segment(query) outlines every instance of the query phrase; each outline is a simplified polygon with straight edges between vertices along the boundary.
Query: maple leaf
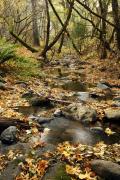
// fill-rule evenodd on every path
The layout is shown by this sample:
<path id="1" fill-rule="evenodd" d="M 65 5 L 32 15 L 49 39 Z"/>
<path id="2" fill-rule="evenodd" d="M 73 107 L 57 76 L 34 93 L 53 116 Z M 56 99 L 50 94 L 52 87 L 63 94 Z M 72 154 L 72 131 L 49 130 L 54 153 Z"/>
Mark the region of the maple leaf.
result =
<path id="1" fill-rule="evenodd" d="M 46 146 L 45 145 L 45 143 L 43 142 L 38 141 L 34 143 L 33 148 L 42 147 Z"/>
<path id="2" fill-rule="evenodd" d="M 113 132 L 110 128 L 106 128 L 105 131 L 105 133 L 109 136 L 115 134 L 115 132 Z"/>
<path id="3" fill-rule="evenodd" d="M 82 174 L 78 174 L 80 175 L 78 176 L 80 180 L 81 179 L 82 180 L 82 179 L 89 180 L 97 180 L 97 179 L 96 175 L 95 177 L 91 177 L 92 173 L 91 172 L 87 172 L 87 170 L 85 174 L 80 173 Z"/>
<path id="4" fill-rule="evenodd" d="M 45 171 L 48 167 L 49 163 L 47 160 L 41 160 L 39 161 L 38 161 L 37 165 L 37 169 L 38 175 L 43 176 L 45 172 Z"/>
<path id="5" fill-rule="evenodd" d="M 81 172 L 80 171 L 79 167 L 75 167 L 68 165 L 66 165 L 66 172 L 71 175 L 77 175 Z"/>

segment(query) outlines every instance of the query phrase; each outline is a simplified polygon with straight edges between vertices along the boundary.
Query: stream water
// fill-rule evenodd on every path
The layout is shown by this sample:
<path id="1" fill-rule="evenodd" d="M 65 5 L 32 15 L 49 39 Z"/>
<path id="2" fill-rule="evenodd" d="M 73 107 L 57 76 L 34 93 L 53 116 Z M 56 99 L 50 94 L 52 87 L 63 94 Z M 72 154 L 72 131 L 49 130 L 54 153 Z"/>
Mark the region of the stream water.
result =
<path id="1" fill-rule="evenodd" d="M 54 117 L 53 120 L 48 123 L 43 124 L 45 131 L 43 132 L 41 136 L 41 140 L 46 143 L 56 145 L 65 141 L 69 141 L 73 143 L 80 143 L 89 145 L 93 145 L 100 141 L 104 141 L 105 143 L 110 144 L 115 143 L 119 141 L 119 136 L 117 133 L 113 135 L 109 136 L 108 136 L 103 132 L 105 131 L 91 131 L 91 127 L 86 126 L 86 127 L 82 124 L 80 122 L 71 120 L 72 119 L 67 119 L 63 117 Z M 37 107 L 19 107 L 19 111 L 28 116 L 38 116 L 39 113 L 48 109 Z"/>
<path id="2" fill-rule="evenodd" d="M 103 141 L 108 144 L 114 143 L 119 141 L 119 137 L 116 135 L 112 136 L 108 136 L 103 132 L 99 131 L 95 131 L 91 132 L 89 127 L 84 127 L 80 122 L 74 121 L 68 119 L 62 118 L 56 118 L 53 120 L 48 124 L 45 126 L 49 129 L 48 131 L 43 133 L 41 137 L 42 141 L 52 144 L 58 145 L 56 144 L 61 143 L 65 141 L 69 141 L 73 143 L 80 143 L 84 144 L 91 145 L 95 144 L 100 141 Z"/>

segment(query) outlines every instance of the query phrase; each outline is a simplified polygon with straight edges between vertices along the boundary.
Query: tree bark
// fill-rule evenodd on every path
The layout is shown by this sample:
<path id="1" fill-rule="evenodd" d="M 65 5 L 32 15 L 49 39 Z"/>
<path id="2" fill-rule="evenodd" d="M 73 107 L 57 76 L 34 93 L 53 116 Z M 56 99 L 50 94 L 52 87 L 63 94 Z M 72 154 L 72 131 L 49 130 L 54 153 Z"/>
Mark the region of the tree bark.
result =
<path id="1" fill-rule="evenodd" d="M 37 20 L 38 22 L 37 15 L 37 7 L 36 9 L 37 5 L 37 0 L 31 0 L 32 10 L 32 24 L 33 28 L 32 26 L 33 34 L 33 44 L 36 46 L 40 46 L 39 33 L 38 27 L 38 23 Z"/>
<path id="2" fill-rule="evenodd" d="M 99 25 L 101 25 L 100 29 L 101 27 L 100 40 L 100 49 L 99 47 L 100 55 L 100 59 L 105 59 L 107 57 L 106 42 L 107 42 L 106 37 L 106 22 L 107 21 L 103 20 L 107 18 L 108 7 L 106 2 L 104 1 L 106 0 L 99 0 L 100 16 L 101 14 L 102 19 L 101 20 L 101 24 Z"/>
<path id="3" fill-rule="evenodd" d="M 49 41 L 50 35 L 50 16 L 49 11 L 48 0 L 45 0 L 46 5 L 47 19 L 47 27 L 46 40 L 44 49 L 41 54 L 42 58 L 43 56 L 46 61 L 46 52 L 48 48 Z"/>
<path id="4" fill-rule="evenodd" d="M 65 33 L 63 31 L 63 35 L 62 33 L 60 44 L 58 50 L 59 55 L 60 54 L 62 50 L 62 48 L 64 41 Z"/>
<path id="5" fill-rule="evenodd" d="M 116 29 L 115 27 L 116 35 L 117 47 L 120 53 L 120 14 L 118 0 L 112 0 L 112 9 L 114 22 L 117 27 Z"/>

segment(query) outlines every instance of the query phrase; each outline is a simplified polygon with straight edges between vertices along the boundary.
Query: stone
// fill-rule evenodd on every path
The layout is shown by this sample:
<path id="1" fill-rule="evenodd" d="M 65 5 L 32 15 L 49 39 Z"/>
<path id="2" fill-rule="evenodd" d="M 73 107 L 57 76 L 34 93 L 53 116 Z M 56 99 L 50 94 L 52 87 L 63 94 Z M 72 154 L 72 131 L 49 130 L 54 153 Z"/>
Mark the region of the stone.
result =
<path id="1" fill-rule="evenodd" d="M 91 132 L 96 133 L 103 133 L 103 131 L 104 133 L 103 128 L 98 126 L 99 127 L 91 127 L 90 130 Z"/>
<path id="2" fill-rule="evenodd" d="M 111 88 L 107 85 L 103 83 L 99 82 L 97 85 L 98 88 L 102 90 L 106 90 Z"/>
<path id="3" fill-rule="evenodd" d="M 86 106 L 80 103 L 74 103 L 70 105 L 69 105 L 63 114 L 67 117 L 69 117 L 78 121 L 80 121 L 86 124 L 88 124 L 92 122 L 95 122 L 97 117 L 97 113 L 96 110 L 95 110 L 90 107 L 86 105 Z M 67 111 L 67 115 L 66 113 Z"/>
<path id="4" fill-rule="evenodd" d="M 6 87 L 4 83 L 2 82 L 0 82 L 0 90 L 6 90 Z"/>
<path id="5" fill-rule="evenodd" d="M 40 124 L 44 124 L 48 123 L 52 120 L 54 119 L 52 118 L 40 117 L 36 117 L 36 121 Z"/>
<path id="6" fill-rule="evenodd" d="M 34 96 L 34 92 L 31 90 L 27 92 L 22 95 L 22 98 L 27 98 L 25 99 L 32 98 Z"/>
<path id="7" fill-rule="evenodd" d="M 109 108 L 104 111 L 105 113 L 105 118 L 109 120 L 120 120 L 120 108 Z"/>
<path id="8" fill-rule="evenodd" d="M 5 75 L 6 73 L 1 70 L 0 71 L 0 75 L 1 77 L 5 77 Z"/>
<path id="9" fill-rule="evenodd" d="M 62 112 L 62 110 L 60 109 L 56 109 L 56 110 L 53 115 L 56 117 L 59 117 L 63 115 Z"/>
<path id="10" fill-rule="evenodd" d="M 7 82 L 3 79 L 4 78 L 0 76 L 0 81 L 1 83 L 5 83 Z"/>
<path id="11" fill-rule="evenodd" d="M 0 173 L 0 180 L 8 180 L 6 179 L 12 180 L 16 179 L 16 176 L 19 175 L 21 171 L 21 167 L 19 165 L 20 162 L 24 162 L 25 161 L 23 157 L 17 157 L 16 159 L 12 160 L 9 162 L 8 163 L 6 167 L 3 172 Z"/>
<path id="12" fill-rule="evenodd" d="M 18 130 L 15 126 L 11 126 L 9 127 L 2 132 L 0 136 L 0 138 L 2 142 L 2 143 L 7 144 L 11 144 L 16 142 L 17 140 L 17 134 Z"/>
<path id="13" fill-rule="evenodd" d="M 91 163 L 93 171 L 95 171 L 95 173 L 101 177 L 105 178 L 107 180 L 120 180 L 120 165 L 117 164 L 110 161 L 100 160 L 93 160 Z"/>
<path id="14" fill-rule="evenodd" d="M 79 100 L 84 101 L 88 101 L 90 98 L 90 96 L 89 92 L 77 92 L 76 95 L 78 96 Z"/>
<path id="15" fill-rule="evenodd" d="M 28 85 L 26 82 L 22 81 L 16 81 L 16 84 L 24 85 L 26 88 Z"/>
<path id="16" fill-rule="evenodd" d="M 120 96 L 118 96 L 113 99 L 115 101 L 119 101 L 120 103 Z"/>
<path id="17" fill-rule="evenodd" d="M 112 106 L 113 107 L 120 107 L 120 101 L 117 101 L 113 103 Z"/>

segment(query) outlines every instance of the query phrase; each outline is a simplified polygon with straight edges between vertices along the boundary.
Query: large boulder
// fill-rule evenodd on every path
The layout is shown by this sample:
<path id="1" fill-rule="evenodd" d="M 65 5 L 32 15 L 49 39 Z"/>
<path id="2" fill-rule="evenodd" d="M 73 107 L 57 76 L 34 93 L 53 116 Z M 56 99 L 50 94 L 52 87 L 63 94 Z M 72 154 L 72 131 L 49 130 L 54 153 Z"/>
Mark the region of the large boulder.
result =
<path id="1" fill-rule="evenodd" d="M 96 172 L 95 173 L 101 177 L 105 178 L 107 180 L 120 180 L 120 165 L 117 164 L 110 161 L 100 160 L 93 160 L 91 164 L 92 165 L 92 169 Z"/>
<path id="2" fill-rule="evenodd" d="M 120 120 L 120 108 L 109 108 L 104 111 L 105 113 L 105 118 L 109 120 L 115 120 L 113 121 L 118 120 L 116 121 Z"/>
<path id="3" fill-rule="evenodd" d="M 9 127 L 2 132 L 0 136 L 0 138 L 2 142 L 2 143 L 6 144 L 10 144 L 15 143 L 17 139 L 17 134 L 18 130 L 15 126 L 11 126 Z"/>
<path id="4" fill-rule="evenodd" d="M 82 122 L 86 124 L 88 124 L 92 122 L 95 122 L 97 117 L 97 115 L 96 110 L 95 110 L 90 107 L 86 105 L 86 106 L 80 103 L 74 103 L 70 105 L 69 105 L 63 113 L 66 117 L 69 117 L 78 121 Z"/>

